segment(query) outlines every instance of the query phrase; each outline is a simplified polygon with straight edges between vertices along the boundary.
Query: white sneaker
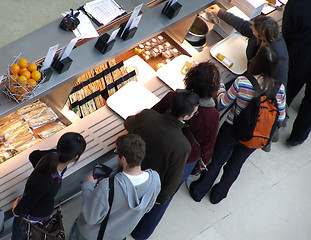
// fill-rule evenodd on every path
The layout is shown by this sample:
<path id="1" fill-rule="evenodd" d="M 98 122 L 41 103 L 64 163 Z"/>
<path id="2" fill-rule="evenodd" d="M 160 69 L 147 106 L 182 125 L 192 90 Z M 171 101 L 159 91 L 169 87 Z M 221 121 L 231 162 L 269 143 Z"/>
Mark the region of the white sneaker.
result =
<path id="1" fill-rule="evenodd" d="M 186 179 L 185 184 L 187 188 L 189 192 L 190 190 L 190 184 L 194 181 L 196 180 L 191 176 L 190 176 Z"/>

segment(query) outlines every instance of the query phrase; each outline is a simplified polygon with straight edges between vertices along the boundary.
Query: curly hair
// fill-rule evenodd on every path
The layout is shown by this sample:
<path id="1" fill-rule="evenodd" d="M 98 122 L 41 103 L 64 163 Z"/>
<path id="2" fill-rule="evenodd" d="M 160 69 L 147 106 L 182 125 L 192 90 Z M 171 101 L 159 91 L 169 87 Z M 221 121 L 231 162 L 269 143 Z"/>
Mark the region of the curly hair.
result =
<path id="1" fill-rule="evenodd" d="M 190 69 L 186 76 L 184 80 L 184 83 L 186 87 L 186 89 L 192 91 L 197 94 L 200 98 L 209 97 L 214 97 L 213 94 L 218 90 L 220 82 L 220 74 L 217 68 L 213 62 L 209 61 L 205 62 L 203 62 L 196 65 Z"/>

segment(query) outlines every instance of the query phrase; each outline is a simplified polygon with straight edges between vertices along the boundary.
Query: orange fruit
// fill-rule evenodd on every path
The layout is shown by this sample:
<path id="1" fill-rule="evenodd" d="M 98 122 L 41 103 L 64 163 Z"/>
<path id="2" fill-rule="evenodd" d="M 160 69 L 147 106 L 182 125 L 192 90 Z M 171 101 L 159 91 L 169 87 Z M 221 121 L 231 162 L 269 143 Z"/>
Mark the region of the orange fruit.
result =
<path id="1" fill-rule="evenodd" d="M 27 68 L 20 68 L 19 72 L 18 73 L 19 77 L 20 76 L 22 72 L 27 71 L 28 71 Z"/>
<path id="2" fill-rule="evenodd" d="M 28 64 L 28 61 L 24 58 L 20 58 L 18 62 L 19 67 L 22 68 L 26 68 Z"/>
<path id="3" fill-rule="evenodd" d="M 30 79 L 27 81 L 28 85 L 28 89 L 33 90 L 37 84 L 37 83 L 34 79 Z"/>
<path id="4" fill-rule="evenodd" d="M 27 84 L 27 78 L 24 76 L 19 76 L 17 80 L 20 85 L 22 86 L 26 86 Z"/>
<path id="5" fill-rule="evenodd" d="M 10 78 L 10 82 L 14 84 L 15 83 L 17 82 L 17 77 L 15 75 L 11 75 Z"/>
<path id="6" fill-rule="evenodd" d="M 16 91 L 16 86 L 14 85 L 12 85 L 9 89 L 10 92 L 14 94 Z"/>
<path id="7" fill-rule="evenodd" d="M 15 64 L 14 64 L 10 66 L 10 74 L 12 74 L 12 73 L 16 75 L 17 75 L 20 70 L 20 69 L 19 65 Z"/>
<path id="8" fill-rule="evenodd" d="M 28 79 L 30 79 L 31 75 L 31 72 L 27 70 L 23 70 L 23 71 L 19 73 L 21 74 L 19 75 L 24 76 Z"/>
<path id="9" fill-rule="evenodd" d="M 34 63 L 29 63 L 27 68 L 28 70 L 28 71 L 32 72 L 36 70 L 37 70 L 37 65 Z"/>
<path id="10" fill-rule="evenodd" d="M 18 86 L 16 88 L 16 94 L 22 95 L 26 93 L 27 92 L 28 92 L 26 87 Z"/>
<path id="11" fill-rule="evenodd" d="M 31 73 L 33 79 L 37 81 L 41 78 L 41 73 L 38 71 L 36 70 Z"/>

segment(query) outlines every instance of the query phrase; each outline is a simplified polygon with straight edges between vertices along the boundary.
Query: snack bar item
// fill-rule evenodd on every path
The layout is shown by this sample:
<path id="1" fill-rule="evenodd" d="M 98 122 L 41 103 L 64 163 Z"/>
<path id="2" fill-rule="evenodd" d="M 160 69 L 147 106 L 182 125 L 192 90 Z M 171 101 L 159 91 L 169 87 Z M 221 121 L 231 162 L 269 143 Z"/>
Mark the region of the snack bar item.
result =
<path id="1" fill-rule="evenodd" d="M 50 112 L 48 113 L 38 117 L 32 118 L 28 121 L 28 124 L 33 128 L 37 128 L 42 126 L 48 123 L 53 122 L 58 118 L 56 114 L 54 112 Z"/>
<path id="2" fill-rule="evenodd" d="M 12 146 L 15 148 L 16 148 L 28 142 L 34 138 L 33 134 L 31 132 L 27 132 L 29 133 L 24 134 L 21 136 L 17 138 L 9 144 Z"/>
<path id="3" fill-rule="evenodd" d="M 48 138 L 48 137 L 53 135 L 59 131 L 65 128 L 67 126 L 63 125 L 65 124 L 59 123 L 54 126 L 48 129 L 38 133 L 39 136 L 44 139 L 44 138 Z"/>
<path id="4" fill-rule="evenodd" d="M 36 101 L 18 110 L 17 111 L 18 114 L 24 114 L 30 111 L 34 111 L 33 110 L 41 107 L 46 106 L 46 104 L 41 102 L 42 101 L 37 100 L 39 101 Z"/>
<path id="5" fill-rule="evenodd" d="M 6 134 L 5 137 L 5 141 L 9 143 L 14 141 L 14 140 L 18 138 L 24 134 L 30 131 L 30 128 L 28 124 L 26 122 L 25 124 L 18 128 L 13 132 L 10 134 Z"/>
<path id="6" fill-rule="evenodd" d="M 23 151 L 29 148 L 42 141 L 41 139 L 33 139 L 28 142 L 16 148 L 16 151 L 19 152 Z"/>

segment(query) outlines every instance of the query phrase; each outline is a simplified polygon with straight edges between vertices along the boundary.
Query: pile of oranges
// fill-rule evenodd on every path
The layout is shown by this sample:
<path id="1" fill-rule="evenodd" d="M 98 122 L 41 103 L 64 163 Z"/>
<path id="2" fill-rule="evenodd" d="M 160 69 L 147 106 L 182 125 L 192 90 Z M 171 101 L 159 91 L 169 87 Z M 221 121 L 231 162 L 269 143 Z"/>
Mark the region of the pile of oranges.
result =
<path id="1" fill-rule="evenodd" d="M 28 61 L 24 58 L 20 58 L 17 63 L 12 64 L 9 69 L 9 71 L 8 82 L 7 87 L 11 94 L 13 94 L 17 100 L 23 100 L 28 94 L 30 92 L 36 87 L 41 78 L 41 74 L 38 70 L 37 64 L 33 63 L 28 63 Z"/>

